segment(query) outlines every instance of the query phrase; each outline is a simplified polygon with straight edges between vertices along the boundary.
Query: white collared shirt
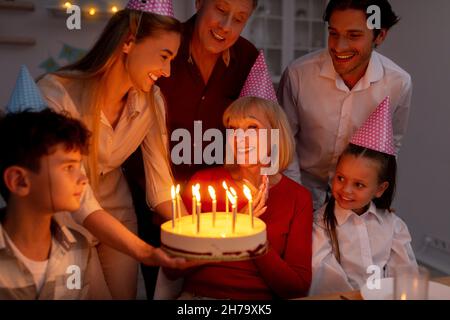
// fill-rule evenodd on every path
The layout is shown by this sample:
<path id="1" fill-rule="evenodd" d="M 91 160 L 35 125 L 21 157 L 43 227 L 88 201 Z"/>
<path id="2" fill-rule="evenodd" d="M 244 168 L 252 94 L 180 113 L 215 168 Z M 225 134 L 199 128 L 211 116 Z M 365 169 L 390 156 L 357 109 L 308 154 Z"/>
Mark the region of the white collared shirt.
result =
<path id="1" fill-rule="evenodd" d="M 331 240 L 324 225 L 323 218 L 326 205 L 316 212 L 313 230 L 313 249 L 312 268 L 313 276 L 310 291 L 310 295 L 324 294 L 333 292 L 357 290 L 364 285 L 369 277 L 373 275 L 373 271 L 367 272 L 368 266 L 378 266 L 382 277 L 392 277 L 396 266 L 406 264 L 417 265 L 411 245 L 411 238 L 407 226 L 398 216 L 385 210 L 377 209 L 372 202 L 365 213 L 358 215 L 351 210 L 342 209 L 335 201 L 336 231 L 340 253 L 340 264 L 336 259 L 332 249 Z"/>
<path id="2" fill-rule="evenodd" d="M 401 140 L 406 130 L 408 121 L 412 88 L 410 75 L 390 60 L 377 52 L 373 51 L 366 73 L 354 87 L 350 90 L 335 70 L 329 53 L 326 49 L 309 54 L 294 61 L 285 71 L 281 80 L 278 92 L 278 98 L 289 119 L 296 141 L 296 151 L 298 156 L 285 174 L 299 182 L 301 177 L 301 182 L 312 191 L 316 210 L 325 202 L 325 192 L 329 180 L 333 175 L 335 166 L 340 155 L 347 146 L 352 135 L 366 120 L 386 96 L 390 96 L 393 119 L 394 141 L 397 153 L 401 145 Z"/>
<path id="3" fill-rule="evenodd" d="M 139 146 L 142 150 L 146 180 L 146 187 L 147 201 L 152 208 L 170 199 L 170 189 L 173 182 L 170 168 L 168 150 L 168 137 L 165 122 L 165 104 L 161 93 L 158 87 L 154 85 L 152 93 L 144 93 L 134 89 L 129 91 L 125 108 L 114 130 L 102 111 L 101 116 L 99 133 L 99 140 L 98 169 L 99 183 L 98 200 L 94 194 L 92 188 L 88 185 L 83 194 L 81 208 L 72 215 L 78 223 L 82 223 L 89 214 L 104 208 L 119 208 L 117 215 L 124 215 L 124 210 L 133 208 L 131 197 L 125 178 L 121 170 L 121 165 Z M 47 75 L 37 83 L 44 97 L 52 109 L 61 112 L 65 112 L 77 119 L 82 119 L 78 108 L 71 97 L 82 97 L 83 92 L 67 92 L 65 87 L 59 82 L 58 78 L 52 75 Z M 151 97 L 153 93 L 155 103 L 152 109 Z"/>

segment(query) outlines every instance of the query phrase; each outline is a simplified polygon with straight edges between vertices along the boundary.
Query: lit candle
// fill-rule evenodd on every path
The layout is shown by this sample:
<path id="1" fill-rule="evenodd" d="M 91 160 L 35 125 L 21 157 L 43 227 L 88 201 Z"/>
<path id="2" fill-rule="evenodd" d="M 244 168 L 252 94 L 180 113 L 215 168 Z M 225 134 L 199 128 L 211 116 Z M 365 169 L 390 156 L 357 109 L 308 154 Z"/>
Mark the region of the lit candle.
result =
<path id="1" fill-rule="evenodd" d="M 181 219 L 181 209 L 180 200 L 181 202 L 180 197 L 181 199 L 180 194 L 180 185 L 178 184 L 176 188 L 176 193 L 177 209 L 177 218 L 180 219 Z"/>
<path id="2" fill-rule="evenodd" d="M 198 184 L 195 190 L 195 196 L 197 203 L 197 208 L 196 212 L 197 216 L 197 234 L 200 233 L 200 226 L 201 208 L 201 202 L 200 191 L 200 187 Z"/>
<path id="3" fill-rule="evenodd" d="M 212 186 L 208 186 L 208 190 L 211 198 L 212 200 L 212 210 L 213 214 L 212 219 L 212 223 L 213 227 L 215 227 L 216 215 L 216 208 L 217 204 L 215 191 L 213 187 Z"/>
<path id="4" fill-rule="evenodd" d="M 172 184 L 171 190 L 172 204 L 172 228 L 175 228 L 176 210 L 176 195 L 175 188 Z"/>
<path id="5" fill-rule="evenodd" d="M 232 205 L 232 232 L 235 233 L 236 224 L 237 212 L 236 204 L 237 200 L 236 198 L 231 192 L 227 191 L 227 196 Z"/>
<path id="6" fill-rule="evenodd" d="M 237 194 L 234 188 L 232 187 L 228 188 L 230 189 L 230 191 L 235 198 L 237 198 Z"/>
<path id="7" fill-rule="evenodd" d="M 192 188 L 192 223 L 196 222 L 195 221 L 196 207 L 196 201 L 195 197 L 196 193 L 196 185 L 193 185 Z"/>
<path id="8" fill-rule="evenodd" d="M 249 214 L 251 221 L 251 225 L 253 229 L 254 227 L 254 221 L 252 203 L 252 195 L 250 189 L 244 184 L 243 190 L 245 195 L 248 200 L 248 206 Z"/>
<path id="9" fill-rule="evenodd" d="M 227 215 L 229 211 L 229 204 L 227 194 L 225 196 L 226 210 Z M 228 191 L 228 187 L 225 181 L 223 181 L 222 185 L 225 190 L 226 193 Z"/>

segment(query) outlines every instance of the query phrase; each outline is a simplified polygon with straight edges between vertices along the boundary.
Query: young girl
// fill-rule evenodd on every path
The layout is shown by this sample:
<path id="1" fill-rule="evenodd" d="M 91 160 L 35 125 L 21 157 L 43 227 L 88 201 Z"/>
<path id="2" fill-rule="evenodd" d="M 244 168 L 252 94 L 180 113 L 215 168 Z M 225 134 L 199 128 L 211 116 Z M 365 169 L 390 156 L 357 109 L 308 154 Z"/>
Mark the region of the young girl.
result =
<path id="1" fill-rule="evenodd" d="M 279 129 L 279 169 L 273 175 L 269 175 L 266 184 L 261 173 L 262 165 L 259 158 L 256 164 L 246 163 L 213 168 L 198 172 L 190 181 L 183 198 L 186 205 L 191 203 L 191 186 L 198 183 L 201 185 L 202 199 L 209 199 L 207 188 L 209 184 L 215 188 L 218 200 L 217 210 L 225 211 L 225 194 L 222 185 L 223 180 L 238 192 L 238 212 L 246 212 L 247 201 L 242 191 L 243 184 L 260 185 L 259 191 L 255 188 L 255 213 L 266 223 L 269 246 L 268 254 L 248 261 L 213 263 L 186 270 L 183 289 L 182 299 L 205 297 L 221 299 L 271 299 L 275 297 L 288 298 L 305 296 L 310 286 L 311 272 L 312 199 L 309 192 L 303 187 L 281 174 L 289 163 L 293 153 L 293 142 L 286 116 L 277 103 L 257 97 L 247 97 L 239 99 L 227 108 L 223 117 L 224 126 L 231 129 L 254 129 L 258 131 L 262 129 Z M 237 152 L 243 154 L 247 160 L 255 146 L 249 142 L 243 149 L 238 147 Z M 258 138 L 256 143 L 260 146 L 267 143 L 270 147 L 270 141 Z M 204 201 L 203 211 L 211 210 L 209 201 Z M 268 187 L 268 197 L 266 202 L 264 194 Z"/>
<path id="2" fill-rule="evenodd" d="M 339 158 L 335 174 L 332 183 L 332 196 L 328 203 L 318 211 L 315 217 L 313 236 L 313 279 L 309 295 L 355 290 L 363 286 L 369 277 L 374 275 L 374 269 L 367 267 L 374 266 L 379 267 L 381 278 L 393 276 L 393 270 L 396 266 L 406 264 L 417 265 L 411 246 L 411 237 L 405 223 L 390 210 L 394 194 L 396 179 L 396 160 L 393 150 L 393 144 L 387 149 L 383 147 L 379 148 L 373 147 L 376 135 L 367 125 L 377 117 L 371 117 L 356 135 L 366 134 L 366 138 L 353 138 L 351 143 Z M 389 106 L 383 105 L 384 110 L 388 110 Z M 382 140 L 378 145 L 384 146 Z"/>

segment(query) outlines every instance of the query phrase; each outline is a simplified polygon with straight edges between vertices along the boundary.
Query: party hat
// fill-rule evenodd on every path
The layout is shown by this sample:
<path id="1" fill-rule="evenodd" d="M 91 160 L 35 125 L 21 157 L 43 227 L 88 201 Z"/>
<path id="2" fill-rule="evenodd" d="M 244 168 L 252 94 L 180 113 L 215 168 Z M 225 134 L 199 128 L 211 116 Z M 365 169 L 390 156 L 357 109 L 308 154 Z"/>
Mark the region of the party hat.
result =
<path id="1" fill-rule="evenodd" d="M 239 97 L 254 96 L 266 99 L 278 103 L 272 81 L 265 60 L 264 55 L 262 50 L 261 50 L 258 57 L 255 62 L 247 78 Z"/>
<path id="2" fill-rule="evenodd" d="M 167 16 L 174 17 L 174 13 L 172 0 L 130 0 L 127 5 L 126 8 L 140 11 L 153 13 Z"/>
<path id="3" fill-rule="evenodd" d="M 16 83 L 9 101 L 7 105 L 6 109 L 8 113 L 13 112 L 20 112 L 26 110 L 36 111 L 40 111 L 46 109 L 47 105 L 44 101 L 40 92 L 35 82 L 31 76 L 27 68 L 22 64 Z"/>
<path id="4" fill-rule="evenodd" d="M 387 96 L 365 122 L 352 137 L 350 143 L 373 150 L 392 155 L 395 155 L 395 150 L 393 140 L 392 115 L 390 108 L 390 98 Z"/>

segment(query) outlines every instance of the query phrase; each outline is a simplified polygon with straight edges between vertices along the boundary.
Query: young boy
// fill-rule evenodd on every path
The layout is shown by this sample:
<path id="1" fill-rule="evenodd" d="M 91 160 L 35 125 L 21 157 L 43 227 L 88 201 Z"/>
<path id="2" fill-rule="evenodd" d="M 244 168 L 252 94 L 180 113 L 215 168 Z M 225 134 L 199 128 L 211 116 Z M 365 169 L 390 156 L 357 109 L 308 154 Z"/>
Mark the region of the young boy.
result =
<path id="1" fill-rule="evenodd" d="M 81 156 L 87 149 L 89 133 L 80 122 L 47 109 L 39 112 L 25 111 L 7 114 L 0 118 L 0 193 L 8 206 L 0 210 L 0 299 L 74 299 L 107 298 L 107 294 L 101 294 L 90 281 L 89 273 L 93 272 L 92 255 L 88 241 L 82 234 L 63 225 L 55 216 L 56 212 L 77 210 L 87 179 L 81 168 Z"/>
<path id="2" fill-rule="evenodd" d="M 63 222 L 69 213 L 59 211 L 74 211 L 80 207 L 80 202 L 87 179 L 81 168 L 81 155 L 87 151 L 89 132 L 78 120 L 71 119 L 47 109 L 38 89 L 27 69 L 23 66 L 7 108 L 8 115 L 0 115 L 0 195 L 6 203 L 6 208 L 0 209 L 0 300 L 7 299 L 111 299 L 111 295 L 105 283 L 96 252 L 90 245 L 82 230 L 66 226 Z"/>

